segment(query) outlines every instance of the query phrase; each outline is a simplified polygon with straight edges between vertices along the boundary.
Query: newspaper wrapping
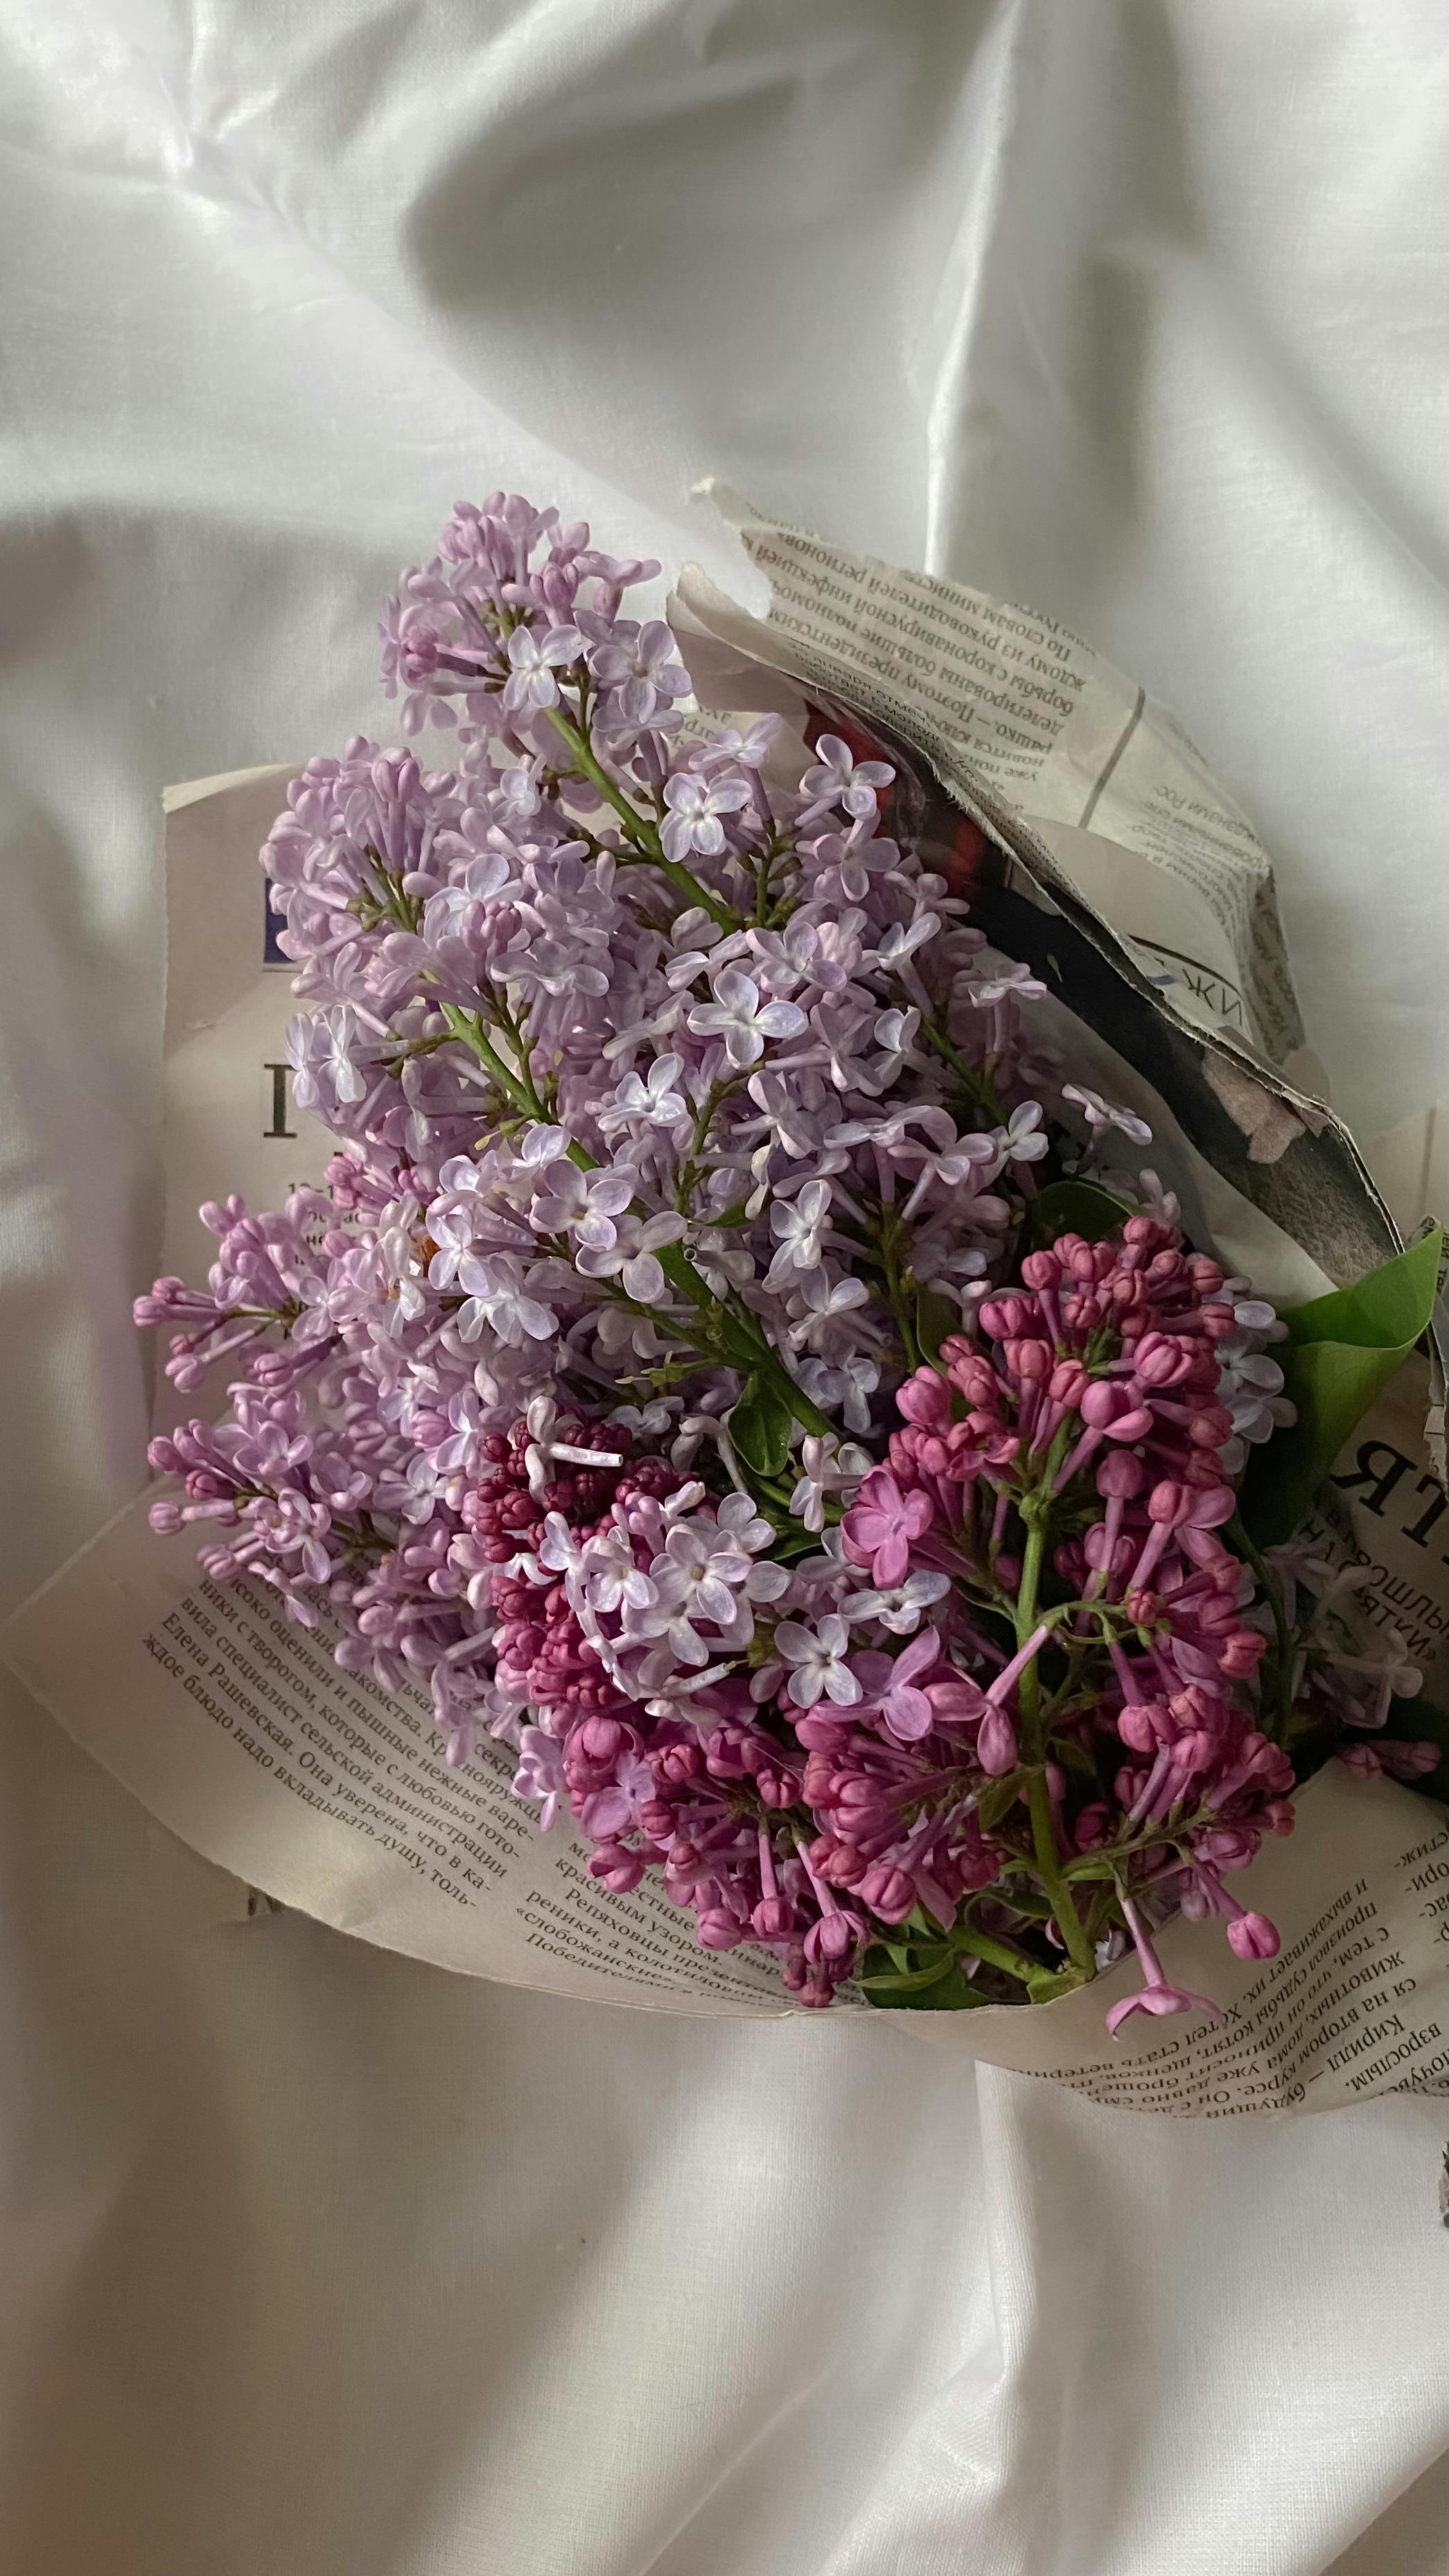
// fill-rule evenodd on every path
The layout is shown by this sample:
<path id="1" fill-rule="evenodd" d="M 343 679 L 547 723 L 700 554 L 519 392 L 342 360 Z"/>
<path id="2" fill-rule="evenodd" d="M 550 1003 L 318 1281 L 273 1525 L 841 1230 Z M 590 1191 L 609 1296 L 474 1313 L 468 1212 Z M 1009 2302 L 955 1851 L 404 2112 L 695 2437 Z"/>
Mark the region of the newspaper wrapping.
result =
<path id="1" fill-rule="evenodd" d="M 702 707 L 780 714 L 794 745 L 821 716 L 871 731 L 898 771 L 901 820 L 970 893 L 987 936 L 1038 973 L 1074 1069 L 1142 1109 L 1189 1228 L 1284 1303 L 1356 1277 L 1400 1246 L 1399 1231 L 1352 1140 L 1313 1091 L 1265 853 L 1170 715 L 1059 625 L 955 585 L 896 570 L 736 512 L 743 544 L 772 587 L 770 616 L 755 620 L 693 572 L 672 604 Z M 14 1617 L 0 1636 L 0 1657 L 61 1724 L 177 1835 L 247 1884 L 344 1930 L 448 1968 L 588 1999 L 694 2014 L 777 2016 L 796 2010 L 761 1953 L 705 1953 L 655 1881 L 617 1899 L 586 1877 L 582 1848 L 513 1800 L 501 1750 L 455 1774 L 440 1759 L 428 1705 L 341 1670 L 262 1586 L 217 1587 L 199 1574 L 191 1538 L 153 1538 L 141 1497 Z M 1238 1885 L 1284 1934 L 1273 1962 L 1236 1962 L 1211 1924 L 1171 1923 L 1159 1941 L 1168 1975 L 1218 1997 L 1225 2020 L 1168 2027 L 1135 2015 L 1112 2040 L 1103 2015 L 1137 1980 L 1128 1962 L 1050 2006 L 904 2016 L 916 2037 L 1128 2107 L 1195 2116 L 1323 2108 L 1393 2090 L 1449 2091 L 1449 1815 L 1420 1795 L 1331 1766 L 1301 1791 L 1297 1832 L 1266 1850 Z M 196 1276 L 210 1256 L 197 1205 L 225 1188 L 265 1207 L 323 1171 L 329 1139 L 292 1109 L 285 1044 L 291 971 L 272 946 L 256 853 L 292 774 L 286 764 L 167 791 L 168 963 L 163 1271 Z M 1437 1334 L 1354 1438 L 1314 1534 L 1324 1550 L 1369 1566 L 1370 1615 L 1403 1628 L 1432 1693 L 1449 1679 L 1449 1505 L 1440 1489 L 1444 1379 Z M 157 1427 L 183 1409 L 163 1378 Z"/>

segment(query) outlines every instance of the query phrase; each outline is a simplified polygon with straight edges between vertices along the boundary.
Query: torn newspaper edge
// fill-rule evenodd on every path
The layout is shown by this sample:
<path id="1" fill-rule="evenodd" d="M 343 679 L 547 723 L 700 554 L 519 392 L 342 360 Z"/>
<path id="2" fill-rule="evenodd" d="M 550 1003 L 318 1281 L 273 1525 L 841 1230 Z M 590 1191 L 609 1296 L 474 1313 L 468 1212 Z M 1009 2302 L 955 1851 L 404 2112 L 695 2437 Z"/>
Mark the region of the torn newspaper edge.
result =
<path id="1" fill-rule="evenodd" d="M 795 2010 L 763 1956 L 705 1953 L 655 1882 L 620 1901 L 587 1879 L 582 1850 L 558 1833 L 545 1838 L 509 1793 L 507 1757 L 484 1755 L 460 1775 L 441 1762 L 428 1708 L 337 1670 L 320 1641 L 288 1623 L 265 1590 L 209 1585 L 187 1540 L 155 1540 L 141 1500 L 22 1611 L 0 1638 L 0 1654 L 66 1728 L 181 1837 L 256 1887 L 337 1927 L 462 1972 L 653 2009 L 773 2017 Z M 958 854 L 963 813 L 980 827 L 974 895 L 988 933 L 1046 973 L 1078 1062 L 1084 1045 L 1155 1124 L 1161 1164 L 1200 1228 L 1281 1297 L 1307 1295 L 1379 1258 L 1397 1239 L 1349 1141 L 1320 1108 L 1279 1080 L 1269 1060 L 1297 1030 L 1265 868 L 1250 857 L 1256 892 L 1212 901 L 1243 1013 L 1241 1036 L 1221 1038 L 1202 992 L 1175 998 L 1144 966 L 1115 903 L 1140 907 L 1142 877 L 1094 856 L 1096 911 L 1065 872 L 1076 842 L 1058 840 L 1058 857 L 1006 802 L 1006 780 L 967 770 L 936 728 L 925 658 L 913 647 L 912 685 L 802 666 L 826 657 L 782 618 L 763 629 L 688 579 L 701 696 L 742 710 L 779 705 L 802 727 L 810 700 L 868 719 L 902 765 L 909 824 Z M 1161 1938 L 1167 1973 L 1219 1993 L 1228 2019 L 1167 2034 L 1141 2017 L 1109 2041 L 1103 2011 L 1136 1981 L 1128 1965 L 1049 2007 L 908 2017 L 916 2036 L 1133 2107 L 1212 2116 L 1254 2109 L 1322 2108 L 1389 2089 L 1442 2089 L 1449 2059 L 1449 1825 L 1441 1810 L 1387 1781 L 1363 1784 L 1334 1769 L 1307 1786 L 1296 1836 L 1265 1851 L 1251 1875 L 1251 1898 L 1284 1926 L 1284 1952 L 1266 1966 L 1233 1962 L 1209 1926 L 1173 1923 Z M 286 1071 L 289 971 L 265 943 L 264 889 L 254 858 L 291 773 L 283 765 L 168 794 L 167 1210 L 164 1267 L 186 1274 L 209 1257 L 195 1205 L 224 1186 L 271 1205 L 326 1164 L 326 1133 L 292 1117 Z M 1410 1632 L 1441 1646 L 1445 1577 L 1416 1424 L 1429 1374 L 1423 1365 L 1393 1421 L 1388 1461 L 1377 1420 L 1341 1472 L 1345 1520 L 1324 1542 L 1374 1554 L 1374 1615 L 1396 1616 L 1425 1565 Z M 1084 727 L 1058 765 L 1064 776 L 1092 771 L 1091 816 L 1114 821 L 1132 783 L 1147 801 L 1145 700 L 1129 738 L 1092 753 Z M 1183 928 L 1193 873 L 1177 843 L 1173 927 L 1203 950 L 1203 927 Z M 869 568 L 875 598 L 915 598 L 919 579 Z M 1111 730 L 1112 691 L 1098 675 L 1097 733 Z M 786 536 L 753 530 L 763 560 Z M 1307 1199 L 1323 1220 L 1297 1231 Z M 178 1409 L 164 1387 L 158 1419 Z"/>

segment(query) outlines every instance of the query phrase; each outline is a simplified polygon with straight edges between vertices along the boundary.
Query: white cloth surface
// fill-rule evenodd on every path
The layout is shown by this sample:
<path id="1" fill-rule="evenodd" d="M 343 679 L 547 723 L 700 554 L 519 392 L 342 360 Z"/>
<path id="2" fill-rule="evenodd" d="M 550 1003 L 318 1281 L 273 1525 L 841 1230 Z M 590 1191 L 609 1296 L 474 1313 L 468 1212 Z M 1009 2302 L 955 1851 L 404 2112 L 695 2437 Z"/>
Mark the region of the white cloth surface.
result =
<path id="1" fill-rule="evenodd" d="M 4 0 L 0 8 L 0 838 L 0 1275 L 8 1606 L 136 1487 L 144 1385 L 127 1309 L 156 1245 L 161 787 L 383 727 L 370 622 L 399 565 L 423 554 L 455 497 L 507 482 L 592 516 L 605 538 L 745 582 L 729 540 L 686 496 L 703 472 L 854 544 L 1024 598 L 1082 630 L 1175 707 L 1275 849 L 1310 1037 L 1365 1135 L 1449 1089 L 1449 484 L 1445 474 L 1449 48 L 1422 0 L 468 0 Z M 1441 2576 L 1449 2567 L 1449 2243 L 1434 2220 L 1442 2107 L 1391 2101 L 1307 2122 L 1180 2125 L 1110 2113 L 1024 2079 L 965 2071 L 878 2022 L 706 2028 L 464 1984 L 285 1918 L 223 1924 L 217 1884 L 23 1703 L 1 1727 L 0 2567 L 42 2576 L 1215 2576 Z"/>

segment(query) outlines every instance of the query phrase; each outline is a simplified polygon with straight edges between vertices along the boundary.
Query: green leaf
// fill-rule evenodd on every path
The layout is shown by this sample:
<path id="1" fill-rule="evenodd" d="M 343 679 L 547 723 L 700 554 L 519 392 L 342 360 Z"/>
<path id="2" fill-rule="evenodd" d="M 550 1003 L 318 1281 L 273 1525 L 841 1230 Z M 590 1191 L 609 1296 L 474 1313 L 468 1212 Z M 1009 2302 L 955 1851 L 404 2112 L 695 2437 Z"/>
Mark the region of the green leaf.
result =
<path id="1" fill-rule="evenodd" d="M 1068 1963 L 1056 1971 L 1043 1968 L 1031 1972 L 1027 1980 L 1027 1995 L 1032 2004 L 1046 2003 L 1089 1982 L 1089 1972 Z"/>
<path id="2" fill-rule="evenodd" d="M 1013 1872 L 1003 1885 L 1012 1909 L 1026 1919 L 1044 1924 L 1051 1920 L 1053 1911 L 1050 1902 L 1040 1890 Z"/>
<path id="3" fill-rule="evenodd" d="M 1064 1234 L 1075 1233 L 1092 1242 L 1116 1231 L 1136 1212 L 1131 1203 L 1094 1181 L 1063 1178 L 1042 1188 L 1027 1209 L 1027 1230 L 1035 1244 L 1047 1247 Z"/>
<path id="4" fill-rule="evenodd" d="M 761 1331 L 751 1316 L 738 1316 L 718 1303 L 700 1313 L 697 1330 L 718 1348 L 723 1357 L 746 1378 L 751 1377 L 769 1353 Z"/>
<path id="5" fill-rule="evenodd" d="M 1065 1769 L 1095 1782 L 1098 1767 L 1093 1757 L 1077 1739 L 1065 1735 L 1053 1737 L 1050 1756 Z"/>
<path id="6" fill-rule="evenodd" d="M 993 1782 L 979 1796 L 975 1812 L 977 1821 L 983 1832 L 990 1832 L 999 1824 L 1020 1798 L 1024 1785 L 1022 1775 L 1018 1772 Z"/>
<path id="7" fill-rule="evenodd" d="M 950 1954 L 924 1970 L 907 1975 L 863 1974 L 859 1982 L 868 2002 L 878 2009 L 915 2010 L 960 2010 L 982 2005 L 986 1999 L 977 1992 Z M 866 1967 L 879 1953 L 879 1944 L 866 1953 Z"/>
<path id="8" fill-rule="evenodd" d="M 890 1973 L 874 1972 L 862 1977 L 861 1984 L 872 1992 L 893 1996 L 922 1992 L 946 1978 L 957 1965 L 950 1951 L 924 1966 L 903 1972 L 898 1971 Z"/>
<path id="9" fill-rule="evenodd" d="M 956 1965 L 948 1976 L 913 1997 L 896 1998 L 896 2007 L 912 2010 L 953 2011 L 982 2007 L 988 2000 Z"/>
<path id="10" fill-rule="evenodd" d="M 1298 1419 L 1252 1455 L 1239 1506 L 1244 1525 L 1260 1547 L 1285 1541 L 1305 1516 L 1359 1421 L 1392 1379 L 1428 1325 L 1436 1293 L 1442 1234 L 1437 1228 L 1415 1245 L 1371 1272 L 1354 1287 L 1338 1290 L 1282 1315 L 1289 1337 L 1273 1353 L 1284 1370 L 1284 1392 L 1296 1406 Z"/>
<path id="11" fill-rule="evenodd" d="M 756 1475 L 773 1478 L 782 1474 L 789 1460 L 793 1414 L 785 1397 L 766 1379 L 752 1376 L 727 1418 L 731 1441 L 742 1464 Z"/>
<path id="12" fill-rule="evenodd" d="M 769 1554 L 772 1561 L 787 1564 L 821 1554 L 824 1543 L 824 1533 L 811 1533 L 799 1521 L 793 1522 L 782 1531 L 770 1548 Z"/>
<path id="13" fill-rule="evenodd" d="M 942 1342 L 950 1335 L 960 1333 L 962 1326 L 960 1310 L 950 1298 L 939 1291 L 921 1287 L 916 1293 L 914 1323 L 916 1340 L 923 1361 L 934 1362 L 939 1360 Z"/>

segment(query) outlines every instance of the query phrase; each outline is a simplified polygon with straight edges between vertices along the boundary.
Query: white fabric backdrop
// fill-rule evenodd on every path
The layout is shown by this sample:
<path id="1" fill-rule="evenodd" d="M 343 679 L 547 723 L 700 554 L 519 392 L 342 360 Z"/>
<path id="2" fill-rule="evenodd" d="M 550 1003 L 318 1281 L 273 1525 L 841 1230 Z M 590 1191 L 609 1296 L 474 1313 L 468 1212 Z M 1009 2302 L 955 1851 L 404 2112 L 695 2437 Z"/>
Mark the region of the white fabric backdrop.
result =
<path id="1" fill-rule="evenodd" d="M 732 573 L 731 546 L 686 497 L 703 471 L 856 544 L 1017 594 L 1079 627 L 1174 705 L 1275 846 L 1311 1037 L 1366 1135 L 1449 1087 L 1449 485 L 1445 476 L 1449 48 L 1427 0 L 568 0 L 0 0 L 1 653 L 0 1219 L 7 1602 L 19 1597 L 135 1486 L 142 1433 L 141 1371 L 125 1310 L 155 1245 L 161 784 L 317 748 L 382 717 L 369 630 L 376 599 L 463 494 L 506 480 L 591 514 L 607 537 Z M 722 2576 L 1217 2576 L 1441 2576 L 1449 2567 L 1449 2244 L 1433 2218 L 1443 2109 L 1393 2102 L 1302 2124 L 1174 2127 L 944 2062 L 892 2028 L 676 2026 L 448 1980 L 288 1919 L 220 1925 L 215 1883 L 21 1703 L 1 1730 L 0 2565 L 63 2576 Z"/>

